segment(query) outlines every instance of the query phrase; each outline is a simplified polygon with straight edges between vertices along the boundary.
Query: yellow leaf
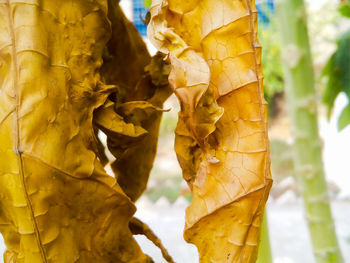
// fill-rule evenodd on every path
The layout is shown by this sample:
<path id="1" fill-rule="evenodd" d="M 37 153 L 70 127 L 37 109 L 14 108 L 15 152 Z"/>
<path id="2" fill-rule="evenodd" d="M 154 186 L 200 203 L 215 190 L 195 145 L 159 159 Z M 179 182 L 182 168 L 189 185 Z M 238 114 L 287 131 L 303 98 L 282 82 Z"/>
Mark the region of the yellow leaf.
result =
<path id="1" fill-rule="evenodd" d="M 135 211 L 134 205 L 118 184 L 114 178 L 106 174 L 97 156 L 98 152 L 93 123 L 93 111 L 105 103 L 108 96 L 115 90 L 115 86 L 107 86 L 101 82 L 99 70 L 102 64 L 102 54 L 111 34 L 111 26 L 107 17 L 107 1 L 101 0 L 82 1 L 28 0 L 19 1 L 11 0 L 0 0 L 0 55 L 1 59 L 0 128 L 0 228 L 8 250 L 5 255 L 6 262 L 24 262 L 28 263 L 45 262 L 152 262 L 150 258 L 142 253 L 129 228 L 129 222 Z M 102 127 L 112 133 L 119 132 L 115 122 L 107 123 L 105 119 L 110 113 L 95 120 Z M 134 128 L 136 135 L 146 132 L 141 128 Z"/>
<path id="2" fill-rule="evenodd" d="M 269 150 L 267 132 L 266 104 L 263 95 L 261 64 L 260 60 L 261 48 L 257 40 L 257 13 L 254 2 L 250 0 L 202 0 L 190 1 L 168 0 L 154 0 L 150 9 L 151 19 L 148 29 L 148 33 L 154 45 L 169 57 L 171 64 L 169 81 L 181 104 L 181 110 L 176 131 L 175 147 L 180 164 L 183 170 L 183 175 L 193 192 L 193 200 L 186 213 L 185 239 L 198 247 L 201 262 L 255 262 L 257 253 L 260 227 L 265 204 L 271 184 Z"/>
<path id="3" fill-rule="evenodd" d="M 158 54 L 151 58 L 141 37 L 131 22 L 127 20 L 120 8 L 117 1 L 110 0 L 109 3 L 109 12 L 108 16 L 111 23 L 112 31 L 112 35 L 107 45 L 104 55 L 104 62 L 101 69 L 101 74 L 106 83 L 110 85 L 116 85 L 118 90 L 115 95 L 114 106 L 116 113 L 120 115 L 127 124 L 132 123 L 135 127 L 140 126 L 148 133 L 133 140 L 122 138 L 116 134 L 107 134 L 107 141 L 109 150 L 117 158 L 111 165 L 119 184 L 132 201 L 136 201 L 145 190 L 156 153 L 158 138 L 159 126 L 162 114 L 162 107 L 163 103 L 171 93 L 167 80 L 169 66 L 164 61 L 162 55 Z"/>
<path id="4" fill-rule="evenodd" d="M 146 134 L 148 132 L 140 126 L 135 125 L 132 123 L 126 123 L 123 117 L 116 113 L 114 109 L 115 104 L 111 101 L 107 101 L 103 106 L 95 110 L 93 119 L 96 126 L 104 132 L 108 136 L 112 136 L 129 137 L 136 138 Z"/>

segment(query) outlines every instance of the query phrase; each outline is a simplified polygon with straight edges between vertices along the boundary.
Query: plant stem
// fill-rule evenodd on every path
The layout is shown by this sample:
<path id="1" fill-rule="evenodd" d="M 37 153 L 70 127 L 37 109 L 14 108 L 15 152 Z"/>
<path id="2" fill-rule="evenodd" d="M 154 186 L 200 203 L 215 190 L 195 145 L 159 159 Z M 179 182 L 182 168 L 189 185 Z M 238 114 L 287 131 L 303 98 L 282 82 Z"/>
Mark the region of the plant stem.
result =
<path id="1" fill-rule="evenodd" d="M 269 236 L 268 225 L 267 211 L 265 210 L 264 216 L 262 224 L 261 233 L 261 238 L 259 247 L 257 263 L 272 263 L 273 261 L 271 252 Z"/>
<path id="2" fill-rule="evenodd" d="M 343 262 L 340 250 L 338 244 L 330 208 L 322 159 L 322 144 L 318 132 L 317 105 L 315 92 L 313 68 L 308 35 L 305 5 L 303 0 L 278 0 L 276 6 L 277 18 L 280 25 L 280 31 L 282 50 L 282 61 L 285 77 L 285 88 L 291 120 L 292 132 L 294 136 L 294 156 L 296 177 L 303 197 L 306 216 L 312 241 L 315 258 L 317 263 Z"/>

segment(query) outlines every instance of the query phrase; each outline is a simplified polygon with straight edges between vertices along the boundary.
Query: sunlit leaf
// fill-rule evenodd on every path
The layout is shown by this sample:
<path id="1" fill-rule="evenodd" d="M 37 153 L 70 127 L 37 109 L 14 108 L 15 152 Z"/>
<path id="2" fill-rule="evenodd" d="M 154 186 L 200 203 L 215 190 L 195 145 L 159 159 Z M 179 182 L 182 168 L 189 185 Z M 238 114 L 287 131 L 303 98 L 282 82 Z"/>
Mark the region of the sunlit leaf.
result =
<path id="1" fill-rule="evenodd" d="M 108 175 L 103 168 L 106 161 L 103 155 L 103 146 L 95 137 L 99 128 L 109 136 L 122 136 L 136 139 L 157 133 L 157 129 L 151 130 L 144 126 L 128 122 L 115 111 L 114 104 L 140 98 L 136 90 L 139 79 L 146 75 L 144 67 L 150 63 L 150 58 L 143 43 L 138 42 L 141 37 L 127 36 L 127 32 L 137 32 L 117 8 L 117 1 L 106 1 L 102 0 L 80 1 L 31 0 L 17 1 L 0 1 L 0 171 L 0 229 L 6 244 L 5 262 L 31 263 L 54 262 L 153 262 L 150 258 L 142 252 L 129 229 L 129 223 L 135 211 L 135 206 L 114 178 Z M 129 54 L 130 62 L 127 67 L 108 68 L 108 63 L 112 63 L 116 53 L 118 60 Z M 106 48 L 107 43 L 117 45 L 115 54 Z M 118 33 L 125 35 L 117 43 L 113 42 Z M 123 93 L 123 88 L 106 83 L 130 87 Z M 106 60 L 101 75 L 102 55 Z M 158 90 L 151 88 L 152 99 Z M 161 108 L 160 102 L 165 99 L 165 94 L 156 106 Z M 157 143 L 148 141 L 154 149 Z M 159 122 L 160 114 L 152 119 Z M 120 80 L 113 82 L 113 76 Z"/>
<path id="2" fill-rule="evenodd" d="M 185 239 L 198 247 L 201 262 L 255 262 L 259 238 L 259 233 L 264 207 L 271 184 L 268 140 L 267 136 L 266 105 L 263 96 L 261 65 L 260 58 L 261 48 L 256 38 L 257 22 L 257 12 L 253 1 L 205 0 L 189 1 L 167 0 L 155 0 L 150 8 L 151 16 L 148 32 L 154 45 L 162 52 L 168 55 L 171 65 L 169 81 L 181 104 L 181 110 L 176 131 L 175 148 L 183 172 L 183 176 L 190 186 L 193 196 L 192 204 L 187 208 L 186 214 Z"/>

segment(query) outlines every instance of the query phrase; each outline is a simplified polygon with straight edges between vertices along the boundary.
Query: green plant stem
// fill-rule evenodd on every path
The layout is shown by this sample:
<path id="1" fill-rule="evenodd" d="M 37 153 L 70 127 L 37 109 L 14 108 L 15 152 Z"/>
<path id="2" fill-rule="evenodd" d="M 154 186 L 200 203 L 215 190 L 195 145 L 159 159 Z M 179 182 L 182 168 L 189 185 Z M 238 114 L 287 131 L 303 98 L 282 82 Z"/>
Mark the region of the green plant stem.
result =
<path id="1" fill-rule="evenodd" d="M 264 218 L 262 223 L 261 234 L 261 238 L 259 247 L 257 263 L 272 263 L 273 261 L 271 252 L 269 235 L 268 226 L 268 222 L 267 213 L 265 209 Z"/>
<path id="2" fill-rule="evenodd" d="M 296 177 L 303 197 L 306 216 L 312 241 L 315 258 L 317 263 L 343 262 L 340 250 L 338 244 L 330 208 L 327 190 L 322 159 L 322 144 L 318 132 L 317 107 L 314 84 L 314 78 L 311 54 L 307 28 L 307 23 L 305 7 L 303 0 L 279 0 L 276 7 L 277 17 L 280 27 L 280 31 L 282 50 L 282 61 L 285 77 L 285 89 L 291 120 L 292 131 L 294 138 L 294 148 L 293 146 Z"/>

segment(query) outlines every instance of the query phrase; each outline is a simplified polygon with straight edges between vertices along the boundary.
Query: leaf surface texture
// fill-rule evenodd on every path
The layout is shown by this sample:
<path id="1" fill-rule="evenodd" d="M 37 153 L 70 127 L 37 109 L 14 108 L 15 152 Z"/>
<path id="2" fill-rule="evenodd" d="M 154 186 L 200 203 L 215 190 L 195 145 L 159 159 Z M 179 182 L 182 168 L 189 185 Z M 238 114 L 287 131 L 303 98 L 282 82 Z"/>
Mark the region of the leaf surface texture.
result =
<path id="1" fill-rule="evenodd" d="M 255 262 L 256 258 L 263 211 L 271 184 L 269 150 L 267 132 L 267 116 L 266 103 L 263 96 L 263 78 L 261 68 L 261 48 L 257 40 L 257 11 L 253 0 L 199 0 L 195 1 L 157 0 L 152 2 L 151 17 L 148 33 L 154 45 L 169 58 L 171 65 L 169 81 L 181 104 L 181 110 L 176 131 L 175 148 L 184 176 L 190 187 L 193 194 L 193 200 L 186 213 L 185 239 L 198 247 L 201 262 Z"/>
<path id="2" fill-rule="evenodd" d="M 152 131 L 139 119 L 127 120 L 128 113 L 139 109 L 146 112 L 143 117 L 146 122 L 160 122 L 162 99 L 155 100 L 156 106 L 147 104 L 148 97 L 139 95 L 145 93 L 154 93 L 151 76 L 143 69 L 152 61 L 141 39 L 132 35 L 114 48 L 112 56 L 109 49 L 119 31 L 137 32 L 120 11 L 117 1 L 93 0 L 86 1 L 78 0 L 63 1 L 47 0 L 0 0 L 0 143 L 0 230 L 4 237 L 7 248 L 5 262 L 58 262 L 153 262 L 147 255 L 143 254 L 128 228 L 136 208 L 128 195 L 133 196 L 116 181 L 120 179 L 112 177 L 106 173 L 103 167 L 106 162 L 103 146 L 96 136 L 100 128 L 112 141 L 120 137 L 137 140 L 158 132 L 156 127 Z M 136 52 L 139 58 L 129 58 L 136 63 L 125 68 L 131 72 L 109 72 L 108 63 L 114 63 L 115 56 L 135 56 Z M 147 168 L 143 173 L 144 179 L 140 179 L 142 187 L 135 187 L 134 196 L 141 194 L 148 178 Z M 139 79 L 146 79 L 147 87 L 138 93 L 134 90 Z M 129 106 L 123 103 L 134 100 L 143 102 Z M 146 145 L 152 149 L 156 148 L 156 140 Z M 149 107 L 158 115 L 149 118 Z M 133 48 L 122 54 L 126 44 Z M 116 109 L 120 103 L 121 110 Z"/>

